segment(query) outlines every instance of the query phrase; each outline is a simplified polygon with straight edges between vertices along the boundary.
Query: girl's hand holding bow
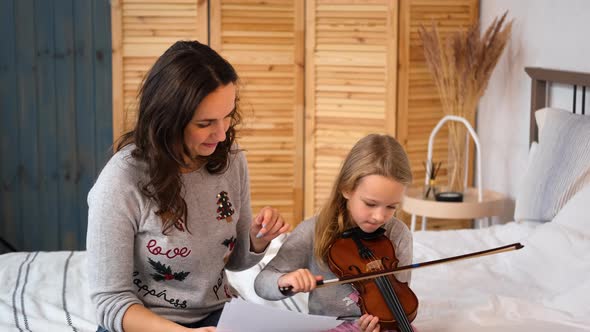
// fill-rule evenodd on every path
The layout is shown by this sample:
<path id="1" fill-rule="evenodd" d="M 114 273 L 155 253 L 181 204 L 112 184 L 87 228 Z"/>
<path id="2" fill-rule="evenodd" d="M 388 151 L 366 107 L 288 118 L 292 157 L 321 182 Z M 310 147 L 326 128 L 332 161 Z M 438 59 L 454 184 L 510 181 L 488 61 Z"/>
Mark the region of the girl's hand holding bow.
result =
<path id="1" fill-rule="evenodd" d="M 323 277 L 319 275 L 313 275 L 310 270 L 306 269 L 299 269 L 283 275 L 278 279 L 278 286 L 279 288 L 291 286 L 290 292 L 294 293 L 303 292 L 309 292 L 316 288 L 317 282 L 318 281 L 323 279 Z"/>

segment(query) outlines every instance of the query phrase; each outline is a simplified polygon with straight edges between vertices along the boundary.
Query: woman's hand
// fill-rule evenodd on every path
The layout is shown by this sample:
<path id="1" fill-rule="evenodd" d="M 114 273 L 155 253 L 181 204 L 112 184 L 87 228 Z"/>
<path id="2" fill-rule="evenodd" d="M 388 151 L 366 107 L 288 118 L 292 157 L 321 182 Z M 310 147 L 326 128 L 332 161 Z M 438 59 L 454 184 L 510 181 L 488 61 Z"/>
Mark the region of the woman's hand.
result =
<path id="1" fill-rule="evenodd" d="M 278 280 L 278 287 L 292 287 L 291 291 L 292 293 L 305 292 L 309 292 L 316 288 L 317 282 L 318 281 L 323 279 L 323 277 L 319 275 L 313 275 L 310 270 L 306 269 L 298 269 L 298 270 L 282 275 Z"/>
<path id="2" fill-rule="evenodd" d="M 214 327 L 203 327 L 201 328 L 191 329 L 191 331 L 200 332 L 216 332 L 216 328 Z"/>
<path id="3" fill-rule="evenodd" d="M 286 223 L 280 213 L 275 209 L 267 206 L 262 209 L 254 219 L 251 225 L 250 234 L 251 243 L 254 252 L 258 253 L 262 252 L 271 241 L 278 236 L 290 230 L 290 224 Z"/>
<path id="4" fill-rule="evenodd" d="M 379 332 L 380 330 L 379 319 L 377 316 L 373 316 L 368 314 L 365 314 L 360 317 L 358 321 L 358 325 L 361 331 L 366 332 Z"/>

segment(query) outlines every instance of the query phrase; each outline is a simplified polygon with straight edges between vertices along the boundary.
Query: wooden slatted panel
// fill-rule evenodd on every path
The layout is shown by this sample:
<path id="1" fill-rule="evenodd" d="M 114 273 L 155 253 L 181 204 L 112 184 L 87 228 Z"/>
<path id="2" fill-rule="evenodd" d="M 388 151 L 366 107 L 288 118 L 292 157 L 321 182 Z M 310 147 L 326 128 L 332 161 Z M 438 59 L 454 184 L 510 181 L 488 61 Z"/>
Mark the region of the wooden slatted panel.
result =
<path id="1" fill-rule="evenodd" d="M 429 135 L 433 128 L 444 115 L 437 90 L 425 61 L 422 44 L 417 30 L 422 24 L 429 29 L 433 23 L 438 24 L 438 29 L 443 38 L 460 29 L 467 27 L 478 19 L 478 0 L 401 0 L 400 5 L 399 82 L 398 117 L 398 139 L 403 143 L 410 158 L 416 186 L 423 184 L 425 174 L 423 163 L 426 159 Z M 443 161 L 445 166 L 448 158 L 448 132 L 446 126 L 436 135 L 433 157 L 433 161 Z M 463 220 L 443 222 L 446 228 L 470 227 L 472 222 Z M 447 184 L 446 168 L 442 167 L 436 183 Z M 468 170 L 472 175 L 473 167 Z M 475 119 L 469 119 L 473 125 Z M 434 227 L 436 223 L 428 224 Z M 437 227 L 443 227 L 441 222 Z"/>
<path id="2" fill-rule="evenodd" d="M 346 154 L 359 138 L 374 132 L 395 134 L 397 18 L 397 1 L 383 0 L 360 1 L 352 0 L 307 0 L 306 61 L 306 182 L 305 213 L 307 217 L 313 215 L 329 196 L 335 177 Z"/>
<path id="3" fill-rule="evenodd" d="M 201 0 L 111 0 L 113 51 L 113 137 L 115 141 L 123 133 L 132 129 L 135 124 L 137 116 L 137 92 L 142 79 L 158 57 L 177 40 L 198 40 L 204 43 L 208 43 L 207 37 L 208 29 L 207 1 Z"/>
<path id="4" fill-rule="evenodd" d="M 210 26 L 211 46 L 222 54 L 236 69 L 241 80 L 239 94 L 241 107 L 244 112 L 244 121 L 238 142 L 246 151 L 250 174 L 253 212 L 257 213 L 262 207 L 269 205 L 278 209 L 288 222 L 295 225 L 302 219 L 303 129 L 303 9 L 304 1 L 269 0 L 265 1 L 243 0 L 223 0 L 211 2 L 211 17 Z"/>

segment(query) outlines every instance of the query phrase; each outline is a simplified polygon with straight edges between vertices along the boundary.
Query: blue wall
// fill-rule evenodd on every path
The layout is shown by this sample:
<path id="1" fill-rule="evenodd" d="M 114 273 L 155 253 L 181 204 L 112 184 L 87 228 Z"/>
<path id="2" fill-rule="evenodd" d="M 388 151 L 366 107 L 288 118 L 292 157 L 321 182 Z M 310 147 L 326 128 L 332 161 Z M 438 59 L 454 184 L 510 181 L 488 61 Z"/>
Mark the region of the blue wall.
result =
<path id="1" fill-rule="evenodd" d="M 109 0 L 0 0 L 0 117 L 0 236 L 20 250 L 84 249 L 87 220 L 87 194 L 101 168 L 111 155 L 112 131 L 111 40 Z"/>

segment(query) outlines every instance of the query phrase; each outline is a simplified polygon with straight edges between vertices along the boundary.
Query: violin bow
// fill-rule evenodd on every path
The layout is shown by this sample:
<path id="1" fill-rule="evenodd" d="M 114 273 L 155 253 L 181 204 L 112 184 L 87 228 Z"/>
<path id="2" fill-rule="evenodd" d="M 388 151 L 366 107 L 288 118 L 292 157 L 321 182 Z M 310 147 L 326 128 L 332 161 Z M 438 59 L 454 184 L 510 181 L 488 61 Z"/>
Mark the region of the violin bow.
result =
<path id="1" fill-rule="evenodd" d="M 317 281 L 317 288 L 328 286 L 354 282 L 369 279 L 385 276 L 416 269 L 460 260 L 486 256 L 520 249 L 524 247 L 521 243 L 514 243 L 512 244 L 490 249 L 446 258 L 403 266 L 391 269 L 364 273 L 346 277 Z M 284 288 L 291 288 L 290 286 Z"/>

